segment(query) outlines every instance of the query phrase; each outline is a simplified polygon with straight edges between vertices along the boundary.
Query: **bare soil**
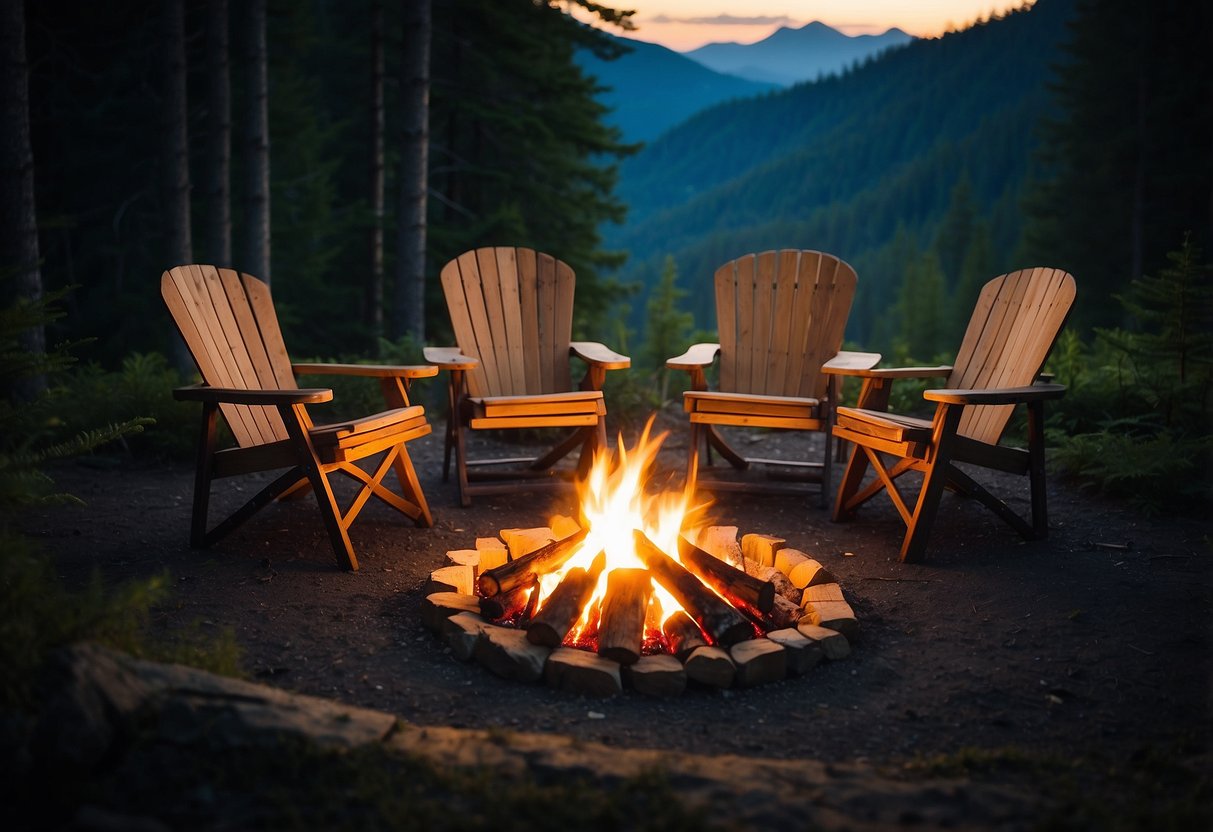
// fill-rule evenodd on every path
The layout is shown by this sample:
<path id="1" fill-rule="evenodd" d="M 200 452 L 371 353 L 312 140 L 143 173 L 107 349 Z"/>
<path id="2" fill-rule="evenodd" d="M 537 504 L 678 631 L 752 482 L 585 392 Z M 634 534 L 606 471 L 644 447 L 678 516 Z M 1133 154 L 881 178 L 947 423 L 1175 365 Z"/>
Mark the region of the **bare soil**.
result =
<path id="1" fill-rule="evenodd" d="M 369 506 L 351 530 L 362 568 L 352 574 L 338 570 L 311 498 L 270 506 L 210 551 L 194 551 L 187 545 L 193 473 L 187 464 L 72 465 L 53 472 L 59 486 L 87 504 L 30 514 L 24 525 L 55 557 L 65 582 L 79 585 L 96 569 L 110 582 L 168 572 L 174 585 L 173 602 L 158 612 L 153 627 L 168 633 L 199 625 L 207 632 L 229 627 L 242 648 L 248 676 L 280 687 L 387 711 L 415 724 L 551 732 L 623 747 L 893 766 L 962 749 L 1017 749 L 1065 758 L 1094 756 L 1120 766 L 1154 750 L 1204 760 L 1210 738 L 1213 588 L 1208 518 L 1150 518 L 1123 504 L 1093 498 L 1054 478 L 1049 485 L 1051 532 L 1047 541 L 1025 542 L 979 504 L 946 495 L 925 563 L 905 566 L 896 559 L 903 526 L 885 498 L 869 503 L 854 522 L 835 525 L 814 498 L 723 494 L 711 511 L 715 522 L 779 536 L 816 557 L 837 575 L 861 622 L 862 637 L 849 659 L 820 666 L 809 676 L 749 690 L 691 689 L 677 699 L 655 700 L 631 692 L 610 700 L 592 700 L 500 679 L 477 666 L 460 663 L 419 622 L 422 586 L 448 550 L 464 548 L 502 528 L 544 525 L 552 512 L 575 513 L 572 492 L 510 495 L 459 507 L 455 483 L 441 481 L 441 437 L 437 433 L 410 446 L 437 521 L 433 529 L 420 529 L 381 505 Z M 677 484 L 686 452 L 686 432 L 675 414 L 663 418 L 673 430 L 659 461 Z M 768 432 L 732 434 L 747 454 L 773 457 L 796 441 Z M 1027 509 L 1026 481 L 974 473 L 1015 508 Z M 232 508 L 259 486 L 248 480 L 217 485 L 213 509 Z"/>

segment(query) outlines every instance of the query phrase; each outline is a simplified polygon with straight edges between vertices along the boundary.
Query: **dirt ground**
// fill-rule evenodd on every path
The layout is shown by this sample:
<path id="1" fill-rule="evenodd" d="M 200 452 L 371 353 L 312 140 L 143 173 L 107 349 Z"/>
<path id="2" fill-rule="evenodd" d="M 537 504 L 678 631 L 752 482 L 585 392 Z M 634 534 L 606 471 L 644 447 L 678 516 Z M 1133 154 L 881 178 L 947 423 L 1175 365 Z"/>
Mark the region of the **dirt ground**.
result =
<path id="1" fill-rule="evenodd" d="M 655 700 L 629 692 L 610 700 L 593 700 L 499 679 L 478 666 L 460 663 L 419 623 L 422 584 L 450 549 L 464 548 L 502 528 L 543 525 L 553 512 L 574 513 L 572 493 L 480 498 L 471 509 L 459 508 L 455 483 L 441 481 L 441 439 L 438 433 L 410 445 L 437 522 L 423 531 L 379 504 L 368 507 L 351 531 L 362 569 L 351 574 L 338 570 L 311 498 L 270 506 L 210 551 L 193 551 L 187 544 L 193 472 L 189 465 L 74 465 L 52 471 L 58 485 L 87 503 L 29 515 L 24 526 L 53 554 L 67 583 L 83 582 L 94 569 L 111 581 L 168 572 L 174 585 L 173 601 L 153 622 L 163 630 L 231 628 L 244 652 L 244 667 L 255 681 L 391 712 L 414 724 L 554 732 L 618 746 L 898 766 L 920 757 L 979 747 L 1128 761 L 1153 750 L 1201 755 L 1210 736 L 1213 563 L 1207 518 L 1152 520 L 1123 505 L 1092 498 L 1053 478 L 1049 486 L 1051 533 L 1047 541 L 1026 543 L 979 504 L 946 495 L 925 563 L 905 566 L 896 561 L 902 526 L 887 500 L 872 501 L 853 523 L 834 524 L 813 499 L 723 494 L 710 512 L 715 522 L 779 536 L 816 557 L 837 575 L 861 622 L 862 636 L 849 659 L 818 666 L 811 675 L 746 691 L 689 690 L 677 699 Z M 676 481 L 685 458 L 686 435 L 675 414 L 666 419 L 674 428 L 660 459 Z M 734 435 L 748 455 L 772 456 L 790 441 L 769 432 Z M 1026 509 L 1026 481 L 976 474 L 1015 508 Z M 257 487 L 249 481 L 218 484 L 213 508 L 232 507 Z"/>

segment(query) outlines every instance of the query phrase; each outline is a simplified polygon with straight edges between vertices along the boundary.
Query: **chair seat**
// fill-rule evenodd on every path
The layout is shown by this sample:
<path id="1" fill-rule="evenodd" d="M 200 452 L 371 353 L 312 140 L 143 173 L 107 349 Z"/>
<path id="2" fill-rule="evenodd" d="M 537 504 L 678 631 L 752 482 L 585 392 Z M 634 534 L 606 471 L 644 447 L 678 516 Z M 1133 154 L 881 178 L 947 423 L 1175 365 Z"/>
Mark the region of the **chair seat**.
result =
<path id="1" fill-rule="evenodd" d="M 336 423 L 314 426 L 309 433 L 318 455 L 326 462 L 358 459 L 400 443 L 430 433 L 430 427 L 421 405 L 391 410 L 359 419 Z"/>
<path id="2" fill-rule="evenodd" d="M 815 429 L 819 427 L 822 417 L 820 399 L 805 397 L 789 397 L 709 391 L 687 391 L 684 395 L 684 408 L 690 415 L 690 420 L 694 423 L 802 429 Z"/>
<path id="3" fill-rule="evenodd" d="M 899 443 L 916 443 L 929 441 L 932 433 L 932 421 L 900 414 L 846 407 L 838 407 L 837 412 L 836 423 L 838 430 L 853 431 L 864 435 Z"/>
<path id="4" fill-rule="evenodd" d="M 586 425 L 594 425 L 606 411 L 602 392 L 598 390 L 533 395 L 511 396 L 471 397 L 467 400 L 471 408 L 470 424 L 473 429 L 490 429 L 496 427 L 556 427 Z"/>

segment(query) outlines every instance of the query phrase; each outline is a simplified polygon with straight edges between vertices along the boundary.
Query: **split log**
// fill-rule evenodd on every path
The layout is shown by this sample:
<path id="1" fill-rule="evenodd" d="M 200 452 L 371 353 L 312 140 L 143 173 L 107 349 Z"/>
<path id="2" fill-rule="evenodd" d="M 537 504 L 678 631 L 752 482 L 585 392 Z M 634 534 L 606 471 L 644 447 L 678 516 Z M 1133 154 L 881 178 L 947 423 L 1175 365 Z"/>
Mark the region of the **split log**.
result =
<path id="1" fill-rule="evenodd" d="M 793 584 L 800 589 L 819 584 L 837 582 L 836 578 L 816 560 L 798 550 L 786 548 L 779 551 L 776 556 L 776 567 L 786 574 Z"/>
<path id="2" fill-rule="evenodd" d="M 685 661 L 688 655 L 698 647 L 707 645 L 699 626 L 685 611 L 679 610 L 667 618 L 662 627 L 663 634 L 669 644 L 672 654 L 681 661 Z"/>
<path id="3" fill-rule="evenodd" d="M 774 566 L 776 553 L 787 541 L 781 538 L 763 534 L 750 533 L 743 536 L 741 540 L 741 549 L 746 562 L 748 572 L 748 564 L 753 563 L 762 566 Z"/>
<path id="4" fill-rule="evenodd" d="M 855 641 L 859 634 L 859 625 L 852 607 L 845 601 L 840 585 L 835 583 L 810 586 L 805 589 L 802 604 L 804 615 L 810 623 L 840 632 L 850 641 Z"/>
<path id="5" fill-rule="evenodd" d="M 423 591 L 426 595 L 438 592 L 453 592 L 464 595 L 473 595 L 474 579 L 474 571 L 472 565 L 450 565 L 438 569 L 431 572 Z"/>
<path id="6" fill-rule="evenodd" d="M 499 532 L 499 537 L 505 541 L 511 560 L 516 560 L 540 548 L 557 539 L 549 527 L 537 527 L 524 529 L 516 528 L 504 529 Z"/>
<path id="7" fill-rule="evenodd" d="M 588 534 L 589 529 L 584 529 L 561 540 L 553 541 L 542 547 L 510 562 L 482 572 L 478 580 L 478 585 L 481 595 L 488 597 L 508 592 L 519 586 L 531 585 L 538 576 L 558 569 L 571 557 Z"/>
<path id="8" fill-rule="evenodd" d="M 652 589 L 651 577 L 646 569 L 615 569 L 608 574 L 608 582 L 599 620 L 598 655 L 625 665 L 632 664 L 639 660 L 644 637 L 644 626 Z"/>
<path id="9" fill-rule="evenodd" d="M 560 646 L 568 632 L 580 618 L 585 606 L 591 598 L 605 564 L 605 553 L 599 553 L 588 570 L 577 567 L 570 570 L 545 601 L 531 621 L 527 630 L 528 638 L 532 643 L 544 645 L 554 648 Z"/>
<path id="10" fill-rule="evenodd" d="M 738 526 L 709 526 L 700 530 L 694 542 L 698 547 L 714 557 L 744 571 L 744 559 L 742 550 L 737 541 Z"/>
<path id="11" fill-rule="evenodd" d="M 519 586 L 507 592 L 497 594 L 491 597 L 481 597 L 478 602 L 481 615 L 489 621 L 498 622 L 519 617 L 527 608 L 533 594 L 537 587 L 535 582 L 527 585 Z"/>
<path id="12" fill-rule="evenodd" d="M 475 645 L 481 636 L 486 623 L 482 617 L 472 612 L 460 612 L 443 620 L 440 631 L 441 636 L 451 650 L 452 654 L 461 661 L 470 661 L 473 656 Z"/>
<path id="13" fill-rule="evenodd" d="M 449 565 L 467 565 L 472 567 L 474 571 L 480 570 L 481 556 L 479 551 L 474 549 L 464 549 L 462 550 L 451 550 L 446 553 L 447 561 Z"/>
<path id="14" fill-rule="evenodd" d="M 786 652 L 782 645 L 768 639 L 755 639 L 732 646 L 730 655 L 736 667 L 736 682 L 739 687 L 750 687 L 782 680 L 787 674 Z"/>
<path id="15" fill-rule="evenodd" d="M 843 659 L 851 653 L 850 643 L 842 633 L 804 621 L 797 628 L 802 635 L 819 645 L 826 659 L 834 660 Z"/>
<path id="16" fill-rule="evenodd" d="M 572 517 L 560 514 L 554 514 L 549 519 L 549 526 L 552 532 L 553 538 L 558 540 L 571 535 L 580 530 L 580 524 Z"/>
<path id="17" fill-rule="evenodd" d="M 744 604 L 757 609 L 763 613 L 769 612 L 773 606 L 776 588 L 772 583 L 749 575 L 695 545 L 684 536 L 680 536 L 678 542 L 680 558 L 684 566 L 736 606 Z"/>
<path id="18" fill-rule="evenodd" d="M 728 646 L 754 637 L 754 628 L 740 612 L 701 583 L 698 578 L 652 543 L 642 531 L 636 529 L 633 533 L 637 553 L 659 583 L 669 591 L 709 638 L 717 644 Z"/>
<path id="19" fill-rule="evenodd" d="M 496 537 L 490 538 L 477 538 L 475 547 L 479 554 L 479 563 L 478 568 L 481 573 L 509 562 L 509 553 L 504 543 Z"/>

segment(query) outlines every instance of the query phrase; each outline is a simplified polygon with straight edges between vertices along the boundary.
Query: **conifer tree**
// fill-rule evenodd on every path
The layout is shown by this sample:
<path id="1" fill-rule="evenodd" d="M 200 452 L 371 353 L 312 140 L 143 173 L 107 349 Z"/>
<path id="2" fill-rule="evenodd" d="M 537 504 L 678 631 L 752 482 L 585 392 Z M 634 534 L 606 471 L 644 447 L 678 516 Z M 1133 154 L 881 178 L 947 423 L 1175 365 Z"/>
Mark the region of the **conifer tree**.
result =
<path id="1" fill-rule="evenodd" d="M 680 301 L 688 295 L 687 291 L 677 286 L 678 271 L 674 258 L 667 255 L 659 281 L 652 289 L 646 305 L 646 338 L 642 358 L 644 365 L 653 368 L 658 381 L 659 401 L 664 402 L 667 396 L 669 380 L 665 363 L 667 359 L 681 353 L 688 346 L 694 321 L 691 313 L 680 308 Z"/>

